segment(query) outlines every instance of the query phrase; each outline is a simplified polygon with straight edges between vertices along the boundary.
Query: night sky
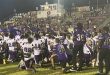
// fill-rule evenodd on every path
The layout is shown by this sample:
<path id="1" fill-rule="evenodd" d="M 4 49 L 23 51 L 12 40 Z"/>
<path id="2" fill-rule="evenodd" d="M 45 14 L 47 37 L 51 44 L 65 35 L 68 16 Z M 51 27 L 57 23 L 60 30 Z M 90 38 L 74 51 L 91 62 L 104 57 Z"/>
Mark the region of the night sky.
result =
<path id="1" fill-rule="evenodd" d="M 19 12 L 23 12 L 31 10 L 35 10 L 35 7 L 41 5 L 39 4 L 43 4 L 47 1 L 50 3 L 58 2 L 56 1 L 58 0 L 0 0 L 0 20 L 4 20 L 2 19 L 9 17 L 11 15 L 12 15 L 14 9 L 16 9 L 18 13 Z M 73 1 L 76 5 L 85 5 L 89 4 L 89 0 L 61 0 L 62 4 L 64 4 L 66 6 L 70 5 Z M 106 0 L 99 0 L 99 4 L 102 5 L 106 3 Z M 98 0 L 91 0 L 91 5 L 96 5 L 97 1 Z"/>

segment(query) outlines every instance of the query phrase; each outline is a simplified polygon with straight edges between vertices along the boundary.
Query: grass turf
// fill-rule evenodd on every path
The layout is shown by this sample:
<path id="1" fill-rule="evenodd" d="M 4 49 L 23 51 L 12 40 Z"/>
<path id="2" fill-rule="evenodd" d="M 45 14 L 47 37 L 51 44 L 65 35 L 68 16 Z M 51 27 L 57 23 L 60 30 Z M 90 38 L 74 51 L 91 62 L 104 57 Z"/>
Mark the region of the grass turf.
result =
<path id="1" fill-rule="evenodd" d="M 96 67 L 95 69 L 93 68 L 87 68 L 81 72 L 73 72 L 65 74 L 62 73 L 61 69 L 53 70 L 52 70 L 48 68 L 39 68 L 35 70 L 37 70 L 36 74 L 34 74 L 30 71 L 24 71 L 26 70 L 19 71 L 17 68 L 17 63 L 13 63 L 15 64 L 8 64 L 4 65 L 0 64 L 0 75 L 94 75 L 97 71 Z"/>

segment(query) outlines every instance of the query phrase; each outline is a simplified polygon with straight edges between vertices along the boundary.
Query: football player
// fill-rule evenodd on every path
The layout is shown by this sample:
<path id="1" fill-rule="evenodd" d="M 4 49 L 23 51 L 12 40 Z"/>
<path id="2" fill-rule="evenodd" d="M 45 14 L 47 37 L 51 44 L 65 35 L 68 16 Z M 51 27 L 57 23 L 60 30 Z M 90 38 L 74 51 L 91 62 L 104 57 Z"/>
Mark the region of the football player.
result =
<path id="1" fill-rule="evenodd" d="M 6 42 L 8 45 L 9 50 L 9 54 L 8 61 L 9 61 L 13 62 L 16 58 L 16 41 L 13 34 L 10 33 L 9 40 L 6 41 Z"/>
<path id="2" fill-rule="evenodd" d="M 33 47 L 34 51 L 34 55 L 35 61 L 36 64 L 40 64 L 40 62 L 42 58 L 41 54 L 41 50 L 40 46 L 41 44 L 40 35 L 39 34 L 35 34 L 35 38 L 32 43 L 34 48 Z"/>
<path id="3" fill-rule="evenodd" d="M 33 48 L 33 44 L 32 46 L 33 39 L 32 38 L 28 38 L 28 42 L 23 44 L 21 48 L 22 48 L 24 61 L 25 62 L 26 70 L 32 70 L 35 74 L 36 71 L 34 67 L 33 68 L 34 62 L 34 57 L 33 52 L 34 54 Z"/>
<path id="4" fill-rule="evenodd" d="M 83 24 L 81 23 L 77 23 L 77 27 L 74 31 L 73 36 L 74 47 L 73 52 L 73 70 L 81 71 L 82 70 L 83 60 L 84 53 L 83 52 L 83 47 L 86 41 L 86 34 L 83 28 Z M 78 53 L 79 55 L 79 66 L 77 66 L 77 61 L 76 58 Z"/>

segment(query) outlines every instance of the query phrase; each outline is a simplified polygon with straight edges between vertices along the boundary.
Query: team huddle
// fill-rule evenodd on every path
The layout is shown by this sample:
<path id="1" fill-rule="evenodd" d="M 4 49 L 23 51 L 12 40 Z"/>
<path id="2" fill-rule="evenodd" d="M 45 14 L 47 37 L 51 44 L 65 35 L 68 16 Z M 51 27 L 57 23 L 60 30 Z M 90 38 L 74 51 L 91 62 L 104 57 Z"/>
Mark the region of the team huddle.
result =
<path id="1" fill-rule="evenodd" d="M 87 66 L 88 67 L 92 65 L 95 66 L 95 65 L 100 66 L 99 68 L 99 72 L 102 73 L 103 73 L 103 60 L 105 61 L 106 65 L 106 74 L 110 73 L 109 72 L 110 64 L 109 52 L 110 54 L 110 37 L 109 28 L 107 27 L 105 27 L 101 30 L 97 31 L 96 32 L 94 27 L 94 32 L 90 32 L 83 29 L 83 27 L 82 23 L 77 23 L 77 27 L 75 29 L 74 27 L 74 32 L 68 33 L 65 31 L 64 33 L 52 34 L 47 33 L 40 31 L 41 32 L 31 33 L 33 32 L 21 34 L 19 33 L 16 35 L 11 34 L 13 33 L 5 33 L 0 35 L 0 52 L 2 56 L 0 57 L 3 61 L 14 62 L 18 59 L 20 58 L 19 69 L 22 69 L 31 70 L 35 72 L 37 71 L 33 65 L 35 64 L 37 65 L 41 65 L 44 63 L 42 62 L 51 63 L 51 65 L 52 69 L 56 69 L 56 63 L 60 64 L 61 68 L 64 73 L 68 71 L 81 71 L 83 70 L 83 66 Z M 70 66 L 67 66 L 67 62 L 68 64 Z"/>

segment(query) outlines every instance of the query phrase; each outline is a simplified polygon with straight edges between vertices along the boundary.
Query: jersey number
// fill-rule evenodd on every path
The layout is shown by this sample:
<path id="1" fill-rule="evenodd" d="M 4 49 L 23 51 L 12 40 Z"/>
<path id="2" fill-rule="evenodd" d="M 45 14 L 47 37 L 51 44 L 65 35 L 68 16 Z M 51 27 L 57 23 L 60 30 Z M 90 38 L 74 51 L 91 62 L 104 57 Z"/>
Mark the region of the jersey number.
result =
<path id="1" fill-rule="evenodd" d="M 24 51 L 27 52 L 31 52 L 31 48 L 26 48 L 25 46 Z"/>
<path id="2" fill-rule="evenodd" d="M 83 35 L 79 34 L 77 36 L 77 41 L 81 41 L 83 39 Z"/>
<path id="3" fill-rule="evenodd" d="M 9 43 L 8 46 L 11 47 L 15 45 L 13 43 Z"/>

